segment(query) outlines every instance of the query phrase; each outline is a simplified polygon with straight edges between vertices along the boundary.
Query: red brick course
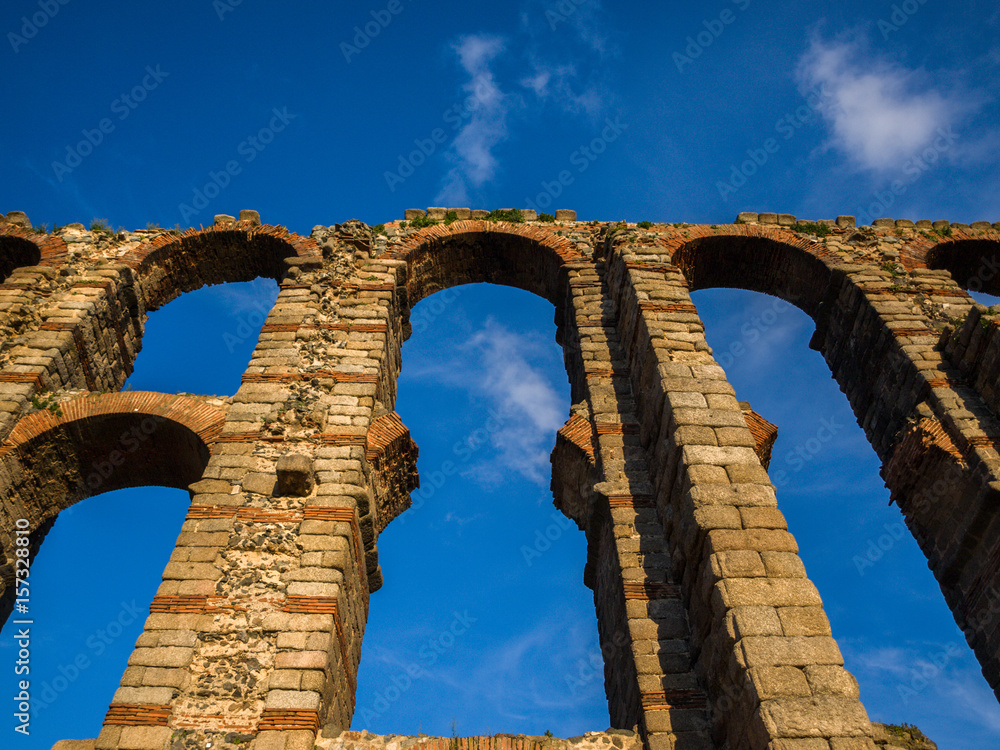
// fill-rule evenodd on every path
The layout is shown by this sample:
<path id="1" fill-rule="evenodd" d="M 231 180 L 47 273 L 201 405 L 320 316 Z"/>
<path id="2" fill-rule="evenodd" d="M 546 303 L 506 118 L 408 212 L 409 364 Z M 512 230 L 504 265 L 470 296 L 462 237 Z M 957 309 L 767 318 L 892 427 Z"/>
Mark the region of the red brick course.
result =
<path id="1" fill-rule="evenodd" d="M 29 251 L 34 257 L 29 262 L 17 263 L 22 265 L 58 266 L 65 262 L 68 256 L 68 247 L 62 238 L 53 234 L 39 234 L 14 225 L 6 224 L 0 224 L 0 252 L 5 254 L 13 250 L 20 255 L 25 255 L 24 250 L 14 250 L 19 244 L 26 243 L 34 247 L 33 252 Z"/>
<path id="2" fill-rule="evenodd" d="M 18 449 L 26 443 L 49 431 L 58 429 L 73 422 L 109 415 L 145 415 L 161 417 L 185 426 L 209 446 L 218 438 L 225 416 L 223 412 L 208 404 L 186 396 L 136 391 L 128 391 L 110 394 L 90 394 L 59 403 L 63 415 L 59 416 L 47 410 L 39 410 L 20 420 L 0 447 L 0 457 Z"/>

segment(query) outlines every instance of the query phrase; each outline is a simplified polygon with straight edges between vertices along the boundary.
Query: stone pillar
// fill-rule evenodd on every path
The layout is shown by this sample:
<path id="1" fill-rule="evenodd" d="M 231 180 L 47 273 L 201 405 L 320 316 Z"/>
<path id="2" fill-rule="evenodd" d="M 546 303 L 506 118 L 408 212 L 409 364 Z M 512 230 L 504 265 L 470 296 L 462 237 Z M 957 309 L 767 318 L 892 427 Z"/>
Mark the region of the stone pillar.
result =
<path id="1" fill-rule="evenodd" d="M 596 467 L 595 506 L 587 518 L 590 553 L 588 582 L 594 588 L 612 726 L 626 730 L 637 726 L 651 750 L 674 748 L 710 748 L 706 697 L 693 670 L 687 619 L 673 575 L 671 559 L 655 507 L 646 454 L 641 444 L 637 410 L 616 317 L 599 267 L 578 265 L 570 270 L 570 298 L 567 314 L 566 352 L 580 351 L 578 356 L 567 356 L 572 381 L 584 383 Z"/>
<path id="2" fill-rule="evenodd" d="M 399 323 L 388 318 L 394 290 L 390 273 L 377 284 L 342 278 L 321 288 L 311 283 L 320 263 L 296 263 L 268 317 L 203 479 L 191 487 L 192 504 L 145 625 L 105 720 L 96 749 L 162 750 L 165 746 L 197 749 L 233 736 L 256 750 L 310 750 L 321 727 L 348 728 L 354 707 L 355 682 L 370 593 L 381 584 L 374 540 L 392 515 L 372 500 L 370 463 L 379 453 L 368 449 L 368 431 L 398 372 Z M 396 512 L 407 504 L 397 498 L 386 504 Z"/>
<path id="3" fill-rule="evenodd" d="M 814 746 L 808 743 L 830 741 L 837 748 L 873 748 L 867 714 L 859 701 L 856 681 L 846 672 L 815 586 L 809 581 L 776 500 L 775 492 L 754 451 L 754 442 L 733 391 L 721 367 L 714 362 L 684 278 L 662 245 L 632 245 L 613 250 L 608 258 L 611 293 L 618 306 L 620 332 L 630 370 L 643 437 L 651 468 L 652 494 L 669 543 L 675 574 L 690 619 L 697 674 L 708 690 L 713 737 L 717 745 L 739 750 Z"/>

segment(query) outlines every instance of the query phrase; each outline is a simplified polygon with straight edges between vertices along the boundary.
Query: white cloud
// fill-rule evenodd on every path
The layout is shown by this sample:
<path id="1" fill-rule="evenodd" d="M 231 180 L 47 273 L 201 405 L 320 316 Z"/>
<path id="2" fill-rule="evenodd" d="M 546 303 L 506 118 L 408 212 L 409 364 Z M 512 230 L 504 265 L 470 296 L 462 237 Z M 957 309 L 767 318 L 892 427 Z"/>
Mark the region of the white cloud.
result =
<path id="1" fill-rule="evenodd" d="M 575 114 L 584 113 L 594 117 L 603 110 L 607 101 L 604 91 L 595 83 L 587 82 L 578 90 L 580 76 L 575 66 L 571 64 L 554 64 L 545 62 L 532 56 L 532 73 L 522 78 L 519 84 L 524 88 L 529 89 L 541 100 L 554 100 L 565 110 Z"/>
<path id="2" fill-rule="evenodd" d="M 493 62 L 505 51 L 505 41 L 498 36 L 481 34 L 464 36 L 452 48 L 468 78 L 463 87 L 475 109 L 469 120 L 462 128 L 452 144 L 449 156 L 455 165 L 449 172 L 436 200 L 449 206 L 469 203 L 469 187 L 477 188 L 495 176 L 499 162 L 493 152 L 494 148 L 506 139 L 508 134 L 507 115 L 516 104 L 516 98 L 504 94 L 499 87 L 492 69 Z"/>
<path id="3" fill-rule="evenodd" d="M 536 334 L 516 333 L 489 319 L 483 328 L 471 334 L 467 340 L 457 347 L 456 355 L 431 362 L 408 363 L 411 377 L 433 380 L 443 385 L 464 389 L 491 402 L 489 430 L 477 430 L 469 437 L 479 441 L 487 433 L 495 455 L 487 460 L 474 462 L 464 467 L 461 473 L 486 487 L 503 486 L 505 476 L 515 472 L 541 485 L 547 484 L 550 476 L 549 456 L 555 439 L 554 433 L 565 423 L 569 405 L 543 373 L 542 358 L 551 357 L 553 344 Z"/>
<path id="4" fill-rule="evenodd" d="M 907 160 L 932 143 L 972 109 L 967 101 L 944 93 L 934 87 L 924 71 L 908 69 L 896 63 L 871 56 L 863 41 L 843 39 L 831 42 L 815 38 L 799 62 L 797 76 L 803 93 L 818 90 L 823 93 L 820 110 L 832 131 L 829 145 L 847 154 L 856 166 L 873 171 L 899 170 Z"/>
<path id="5" fill-rule="evenodd" d="M 533 337 L 512 332 L 488 320 L 486 327 L 471 337 L 464 349 L 477 351 L 481 374 L 478 387 L 494 401 L 497 411 L 503 416 L 500 428 L 491 434 L 492 444 L 499 453 L 502 464 L 515 470 L 534 482 L 545 484 L 549 475 L 549 456 L 555 433 L 564 423 L 567 410 L 553 386 L 528 359 L 539 352 L 542 343 Z M 502 467 L 473 466 L 472 473 L 482 481 L 490 481 Z"/>

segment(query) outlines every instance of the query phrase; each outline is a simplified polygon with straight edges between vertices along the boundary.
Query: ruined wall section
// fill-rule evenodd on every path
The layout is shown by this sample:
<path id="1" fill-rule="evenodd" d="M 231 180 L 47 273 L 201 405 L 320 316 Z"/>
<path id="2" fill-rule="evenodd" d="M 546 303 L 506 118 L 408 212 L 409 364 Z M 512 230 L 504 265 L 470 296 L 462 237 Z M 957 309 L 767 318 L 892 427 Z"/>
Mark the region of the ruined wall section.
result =
<path id="1" fill-rule="evenodd" d="M 685 746 L 739 750 L 794 745 L 871 748 L 870 731 L 853 679 L 844 670 L 817 593 L 802 568 L 739 402 L 708 349 L 689 291 L 710 285 L 745 286 L 787 298 L 815 317 L 814 346 L 823 352 L 883 461 L 885 477 L 994 687 L 1000 684 L 1000 628 L 989 614 L 1000 597 L 1000 523 L 996 416 L 986 386 L 994 365 L 964 314 L 973 305 L 958 285 L 983 276 L 962 254 L 935 254 L 938 237 L 914 226 L 832 227 L 827 238 L 764 225 L 765 215 L 741 215 L 742 226 L 631 226 L 580 222 L 560 211 L 555 224 L 460 221 L 420 231 L 394 223 L 378 234 L 356 221 L 317 229 L 306 239 L 248 216 L 180 234 L 158 231 L 113 234 L 74 227 L 35 240 L 0 226 L 0 252 L 13 259 L 0 290 L 0 323 L 8 341 L 0 351 L 0 439 L 5 439 L 43 391 L 118 389 L 139 349 L 145 313 L 202 284 L 271 275 L 282 284 L 242 383 L 218 434 L 148 619 L 105 720 L 96 748 L 235 747 L 310 749 L 322 728 L 330 738 L 349 725 L 369 595 L 381 585 L 377 546 L 379 531 L 408 504 L 417 449 L 394 413 L 401 344 L 410 331 L 409 311 L 421 298 L 455 284 L 486 281 L 523 287 L 553 302 L 575 406 L 554 453 L 556 502 L 588 532 L 586 583 L 594 587 L 611 713 L 622 730 L 636 728 L 650 750 Z M 44 495 L 40 470 L 12 449 L 0 463 L 0 482 Z M 957 230 L 982 261 L 997 246 L 1000 236 L 988 228 Z M 79 447 L 82 435 L 56 431 L 46 448 L 58 463 Z M 958 326 L 958 345 L 943 354 L 937 336 Z"/>

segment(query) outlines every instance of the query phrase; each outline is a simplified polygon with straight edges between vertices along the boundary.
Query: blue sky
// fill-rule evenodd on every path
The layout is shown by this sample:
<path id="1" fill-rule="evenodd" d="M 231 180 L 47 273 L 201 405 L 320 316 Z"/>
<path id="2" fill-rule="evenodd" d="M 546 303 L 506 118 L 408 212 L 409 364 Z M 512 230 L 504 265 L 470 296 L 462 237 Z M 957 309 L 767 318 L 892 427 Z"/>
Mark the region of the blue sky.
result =
<path id="1" fill-rule="evenodd" d="M 4 118 L 0 119 L 0 211 L 25 210 L 37 225 L 106 219 L 117 228 L 210 224 L 214 215 L 252 208 L 297 232 L 355 217 L 372 224 L 402 217 L 403 208 L 429 206 L 575 208 L 582 219 L 727 223 L 741 210 L 774 210 L 813 220 L 836 215 L 1000 221 L 1000 134 L 995 82 L 1000 72 L 1000 11 L 995 3 L 721 2 L 693 4 L 570 2 L 491 4 L 384 2 L 280 6 L 253 0 L 183 0 L 165 5 L 11 0 L 0 22 Z M 357 701 L 374 731 L 438 732 L 520 731 L 571 734 L 608 725 L 599 670 L 589 669 L 596 646 L 592 603 L 582 583 L 583 535 L 554 523 L 545 458 L 570 404 L 548 303 L 513 290 L 462 289 L 457 296 L 427 299 L 417 310 L 431 325 L 406 343 L 398 409 L 420 445 L 425 491 L 418 506 L 387 529 L 380 544 L 387 585 L 374 596 Z M 771 476 L 785 470 L 778 495 L 873 719 L 916 722 L 944 749 L 989 747 L 1000 733 L 1000 713 L 913 542 L 904 535 L 877 474 L 877 463 L 820 356 L 805 347 L 813 324 L 797 310 L 748 292 L 706 291 L 695 294 L 711 342 L 741 396 L 780 427 Z M 184 512 L 186 494 L 144 491 L 101 496 L 62 514 L 36 562 L 39 680 L 65 679 L 53 709 L 17 747 L 47 749 L 56 738 L 95 736 L 141 622 L 129 613 L 147 607 Z M 257 334 L 232 351 L 226 344 L 275 297 L 272 282 L 189 293 L 152 316 L 132 387 L 225 394 L 234 392 Z M 439 489 L 428 481 L 464 437 L 500 423 Z M 884 534 L 892 545 L 871 567 L 856 564 Z M 548 530 L 556 539 L 529 567 L 525 555 Z M 419 674 L 383 711 L 381 702 L 409 671 Z M 73 548 L 74 538 L 102 530 L 104 542 Z M 811 453 L 824 421 L 834 436 Z M 12 654 L 5 629 L 0 661 Z"/>

